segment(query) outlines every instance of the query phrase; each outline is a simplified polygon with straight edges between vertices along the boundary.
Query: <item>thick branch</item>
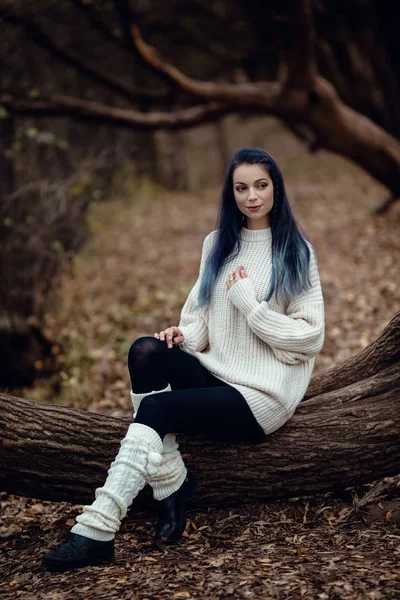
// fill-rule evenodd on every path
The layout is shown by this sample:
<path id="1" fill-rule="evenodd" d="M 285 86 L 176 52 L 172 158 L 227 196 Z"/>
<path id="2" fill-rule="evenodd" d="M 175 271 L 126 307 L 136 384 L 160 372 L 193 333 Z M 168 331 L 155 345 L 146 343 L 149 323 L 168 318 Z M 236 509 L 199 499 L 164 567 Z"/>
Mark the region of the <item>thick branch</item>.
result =
<path id="1" fill-rule="evenodd" d="M 133 23 L 131 26 L 131 32 L 136 46 L 141 55 L 147 63 L 159 72 L 167 76 L 170 81 L 175 83 L 184 90 L 191 93 L 204 98 L 215 100 L 231 101 L 247 103 L 260 101 L 265 93 L 269 93 L 273 89 L 275 97 L 276 91 L 276 86 L 263 82 L 240 84 L 220 83 L 201 81 L 192 78 L 186 75 L 174 66 L 168 63 L 162 59 L 155 49 L 145 42 L 141 34 L 137 25 Z"/>
<path id="2" fill-rule="evenodd" d="M 304 122 L 308 124 L 315 134 L 318 147 L 327 149 L 352 159 L 385 185 L 398 196 L 400 192 L 400 142 L 371 120 L 343 103 L 330 83 L 322 77 L 316 77 L 314 88 L 308 96 L 309 101 L 303 116 Z"/>
<path id="3" fill-rule="evenodd" d="M 57 95 L 48 98 L 44 97 L 32 98 L 18 98 L 8 93 L 0 93 L 0 103 L 13 114 L 28 115 L 37 117 L 56 116 L 68 116 L 84 120 L 91 120 L 140 129 L 154 130 L 163 128 L 168 129 L 178 129 L 192 127 L 205 122 L 215 120 L 235 110 L 235 107 L 216 102 L 192 107 L 171 113 L 157 112 L 144 113 L 128 109 L 106 106 L 98 102 L 65 96 Z"/>
<path id="4" fill-rule="evenodd" d="M 136 21 L 136 15 L 131 6 L 131 3 L 124 0 L 114 0 L 115 7 L 118 14 L 125 41 L 125 46 L 130 49 L 133 53 L 146 68 L 151 71 L 160 78 L 168 83 L 171 88 L 170 92 L 172 92 L 172 88 L 176 88 L 176 84 L 163 72 L 156 68 L 150 63 L 147 62 L 138 50 L 132 35 L 131 27 Z"/>
<path id="5" fill-rule="evenodd" d="M 399 311 L 376 340 L 365 348 L 362 352 L 339 365 L 319 375 L 313 377 L 305 395 L 304 399 L 319 395 L 330 391 L 339 389 L 357 382 L 361 377 L 364 378 L 370 377 L 392 365 L 400 362 L 400 313 Z"/>

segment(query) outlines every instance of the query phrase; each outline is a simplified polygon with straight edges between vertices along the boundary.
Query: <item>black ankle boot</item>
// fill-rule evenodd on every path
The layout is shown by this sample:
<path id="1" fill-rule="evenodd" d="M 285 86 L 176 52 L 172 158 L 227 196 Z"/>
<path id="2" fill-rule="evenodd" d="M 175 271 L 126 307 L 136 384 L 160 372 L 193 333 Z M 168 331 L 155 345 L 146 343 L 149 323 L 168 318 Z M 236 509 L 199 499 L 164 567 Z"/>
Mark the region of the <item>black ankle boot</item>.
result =
<path id="1" fill-rule="evenodd" d="M 97 541 L 78 534 L 75 534 L 70 532 L 66 543 L 56 550 L 48 552 L 43 559 L 43 563 L 46 569 L 53 571 L 64 571 L 90 565 L 95 565 L 107 562 L 113 560 L 114 556 L 114 538 L 110 541 Z"/>
<path id="2" fill-rule="evenodd" d="M 167 541 L 177 541 L 181 538 L 186 526 L 185 508 L 187 499 L 193 495 L 197 486 L 197 481 L 195 475 L 188 471 L 185 479 L 180 488 L 167 498 L 158 502 L 158 518 L 156 528 L 156 540 Z"/>

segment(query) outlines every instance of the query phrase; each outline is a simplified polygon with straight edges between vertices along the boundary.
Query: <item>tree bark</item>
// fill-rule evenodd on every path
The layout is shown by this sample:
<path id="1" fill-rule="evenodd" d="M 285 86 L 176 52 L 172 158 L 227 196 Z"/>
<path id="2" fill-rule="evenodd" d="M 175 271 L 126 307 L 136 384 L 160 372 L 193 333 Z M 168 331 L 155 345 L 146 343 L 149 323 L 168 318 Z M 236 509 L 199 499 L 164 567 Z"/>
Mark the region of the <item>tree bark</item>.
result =
<path id="1" fill-rule="evenodd" d="M 318 394 L 302 402 L 291 419 L 259 445 L 235 444 L 211 441 L 198 436 L 189 437 L 179 436 L 181 450 L 188 466 L 198 472 L 200 486 L 196 500 L 198 506 L 236 504 L 305 495 L 342 489 L 400 473 L 400 400 L 399 337 L 390 364 L 365 378 L 363 357 L 385 346 L 382 337 L 394 341 L 393 331 L 398 327 L 400 312 L 375 343 L 361 353 L 357 367 L 353 358 L 340 367 L 345 374 L 347 363 L 357 374 L 358 380 L 350 384 L 344 379 L 338 379 L 338 388 Z M 112 418 L 75 409 L 33 402 L 0 394 L 0 489 L 13 493 L 47 500 L 83 503 L 92 501 L 95 488 L 101 486 L 105 479 L 107 470 L 119 449 L 119 443 L 126 433 L 130 420 Z M 134 501 L 137 508 L 146 508 L 149 491 Z"/>

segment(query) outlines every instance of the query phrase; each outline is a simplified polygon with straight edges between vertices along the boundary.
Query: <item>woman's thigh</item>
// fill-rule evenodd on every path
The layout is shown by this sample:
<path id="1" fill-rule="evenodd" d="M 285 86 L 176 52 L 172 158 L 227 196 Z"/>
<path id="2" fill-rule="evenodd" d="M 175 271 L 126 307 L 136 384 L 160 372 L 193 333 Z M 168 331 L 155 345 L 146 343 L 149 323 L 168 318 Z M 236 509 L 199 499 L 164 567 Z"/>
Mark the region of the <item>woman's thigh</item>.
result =
<path id="1" fill-rule="evenodd" d="M 217 439 L 228 441 L 238 441 L 259 442 L 265 439 L 265 435 L 244 398 L 236 388 L 227 385 L 202 388 L 187 389 L 148 395 L 141 402 L 135 421 L 148 425 L 157 431 L 161 437 L 168 433 L 208 436 Z"/>
<path id="2" fill-rule="evenodd" d="M 166 342 L 150 336 L 143 336 L 134 341 L 129 351 L 128 364 L 132 386 L 132 390 L 136 393 L 143 393 L 149 391 L 165 389 L 169 382 L 173 390 L 180 390 L 190 388 L 199 388 L 218 385 L 222 386 L 226 385 L 210 373 L 201 364 L 197 358 L 184 351 L 178 345 L 168 349 Z"/>

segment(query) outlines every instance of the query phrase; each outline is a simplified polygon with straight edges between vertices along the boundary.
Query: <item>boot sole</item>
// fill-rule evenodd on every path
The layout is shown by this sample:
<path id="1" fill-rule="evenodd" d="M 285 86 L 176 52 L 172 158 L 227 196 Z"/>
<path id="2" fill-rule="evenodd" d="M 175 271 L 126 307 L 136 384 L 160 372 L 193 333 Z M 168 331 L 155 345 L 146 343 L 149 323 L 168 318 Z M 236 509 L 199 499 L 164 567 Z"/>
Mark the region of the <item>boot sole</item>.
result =
<path id="1" fill-rule="evenodd" d="M 114 561 L 114 553 L 110 557 L 94 558 L 88 562 L 80 563 L 68 563 L 64 562 L 49 561 L 45 559 L 43 561 L 43 565 L 45 569 L 51 572 L 62 572 L 90 566 L 106 565 L 110 562 Z"/>

